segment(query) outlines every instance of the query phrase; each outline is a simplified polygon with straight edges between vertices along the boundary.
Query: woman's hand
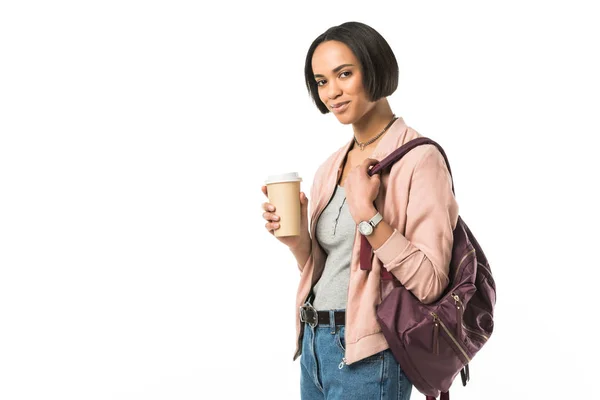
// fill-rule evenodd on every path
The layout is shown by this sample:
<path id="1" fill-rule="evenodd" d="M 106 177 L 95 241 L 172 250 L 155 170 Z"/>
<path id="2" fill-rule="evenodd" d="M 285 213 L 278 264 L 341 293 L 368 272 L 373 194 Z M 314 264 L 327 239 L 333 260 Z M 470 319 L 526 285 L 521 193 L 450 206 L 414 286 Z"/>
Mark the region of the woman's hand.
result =
<path id="1" fill-rule="evenodd" d="M 275 237 L 281 242 L 286 245 L 291 249 L 296 249 L 303 245 L 306 246 L 310 249 L 310 237 L 308 227 L 308 218 L 307 216 L 308 200 L 304 192 L 300 192 L 301 214 L 300 236 L 291 236 Z M 263 218 L 267 221 L 265 227 L 274 237 L 274 231 L 279 228 L 279 217 L 276 213 L 275 205 L 266 202 L 262 204 L 263 211 L 264 209 Z M 264 184 L 261 189 L 264 195 L 268 197 L 267 187 Z"/>
<path id="2" fill-rule="evenodd" d="M 357 166 L 349 172 L 344 184 L 346 193 L 346 198 L 350 212 L 356 224 L 362 221 L 370 220 L 377 212 L 373 204 L 379 192 L 380 182 L 380 175 L 376 174 L 372 176 L 367 175 L 370 167 L 380 162 L 375 159 L 367 158 L 363 163 Z"/>

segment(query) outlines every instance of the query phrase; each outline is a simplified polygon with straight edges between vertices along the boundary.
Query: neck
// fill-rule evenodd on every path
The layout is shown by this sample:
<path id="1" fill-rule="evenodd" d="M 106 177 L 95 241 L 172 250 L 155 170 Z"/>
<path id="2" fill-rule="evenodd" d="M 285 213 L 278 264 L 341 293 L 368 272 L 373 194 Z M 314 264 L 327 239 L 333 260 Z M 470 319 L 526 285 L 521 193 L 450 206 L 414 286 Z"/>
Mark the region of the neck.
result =
<path id="1" fill-rule="evenodd" d="M 353 124 L 354 135 L 358 142 L 363 143 L 367 142 L 379 134 L 389 124 L 393 117 L 393 113 L 386 98 L 383 98 L 376 102 L 375 106 L 360 119 Z M 366 147 L 365 148 L 373 146 L 377 144 L 385 134 Z"/>

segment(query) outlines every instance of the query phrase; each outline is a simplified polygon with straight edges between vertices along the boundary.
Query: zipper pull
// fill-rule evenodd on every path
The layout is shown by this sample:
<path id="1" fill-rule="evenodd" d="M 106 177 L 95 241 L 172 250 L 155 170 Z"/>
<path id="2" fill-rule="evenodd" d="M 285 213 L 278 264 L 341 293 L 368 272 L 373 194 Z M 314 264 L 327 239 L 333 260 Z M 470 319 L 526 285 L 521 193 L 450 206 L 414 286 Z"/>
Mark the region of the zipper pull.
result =
<path id="1" fill-rule="evenodd" d="M 454 299 L 455 301 L 455 305 L 457 309 L 457 314 L 456 335 L 458 340 L 462 340 L 462 327 L 463 313 L 464 309 L 463 304 L 459 297 L 459 296 L 454 293 L 451 293 L 451 295 Z"/>
<path id="2" fill-rule="evenodd" d="M 439 355 L 439 339 L 438 341 L 439 335 L 439 319 L 437 315 L 433 312 L 429 313 L 433 316 L 434 327 L 433 332 L 433 354 L 438 355 Z"/>
<path id="3" fill-rule="evenodd" d="M 338 369 L 343 369 L 344 365 L 347 365 L 346 358 L 344 357 L 338 366 Z"/>
<path id="4" fill-rule="evenodd" d="M 463 386 L 466 386 L 468 381 L 469 381 L 469 367 L 467 363 L 460 372 Z"/>

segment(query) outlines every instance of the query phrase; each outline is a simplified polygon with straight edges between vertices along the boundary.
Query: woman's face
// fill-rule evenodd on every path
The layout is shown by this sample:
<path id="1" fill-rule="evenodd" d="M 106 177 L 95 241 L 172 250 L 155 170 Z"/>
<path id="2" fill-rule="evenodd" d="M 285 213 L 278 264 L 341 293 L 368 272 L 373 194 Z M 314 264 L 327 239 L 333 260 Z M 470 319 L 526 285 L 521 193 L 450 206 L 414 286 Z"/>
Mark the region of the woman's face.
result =
<path id="1" fill-rule="evenodd" d="M 312 66 L 314 78 L 317 83 L 319 98 L 342 124 L 350 124 L 359 120 L 374 107 L 375 103 L 369 101 L 363 86 L 361 66 L 357 58 L 346 44 L 332 40 L 321 43 L 315 50 L 312 59 Z"/>

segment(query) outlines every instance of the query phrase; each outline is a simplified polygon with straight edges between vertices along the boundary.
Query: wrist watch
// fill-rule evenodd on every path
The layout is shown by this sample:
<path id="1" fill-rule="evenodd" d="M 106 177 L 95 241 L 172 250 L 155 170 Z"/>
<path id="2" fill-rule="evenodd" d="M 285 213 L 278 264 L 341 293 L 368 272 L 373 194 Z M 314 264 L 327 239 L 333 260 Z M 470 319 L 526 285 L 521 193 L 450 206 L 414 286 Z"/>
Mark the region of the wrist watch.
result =
<path id="1" fill-rule="evenodd" d="M 381 214 L 378 211 L 374 217 L 373 217 L 368 221 L 362 221 L 358 224 L 358 228 L 360 233 L 365 236 L 368 236 L 372 234 L 375 227 L 381 222 L 383 218 Z"/>

